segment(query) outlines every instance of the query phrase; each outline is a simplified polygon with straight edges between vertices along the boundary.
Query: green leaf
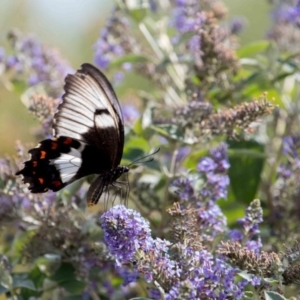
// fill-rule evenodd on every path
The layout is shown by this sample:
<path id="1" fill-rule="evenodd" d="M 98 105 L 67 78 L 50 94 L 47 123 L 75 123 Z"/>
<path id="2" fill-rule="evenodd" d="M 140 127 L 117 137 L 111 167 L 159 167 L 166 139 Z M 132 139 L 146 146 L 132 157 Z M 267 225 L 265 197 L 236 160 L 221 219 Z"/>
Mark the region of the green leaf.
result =
<path id="1" fill-rule="evenodd" d="M 143 138 L 139 137 L 132 137 L 134 138 L 130 138 L 126 143 L 126 149 L 139 149 L 144 151 L 145 152 L 149 151 L 149 145 L 148 141 Z"/>
<path id="2" fill-rule="evenodd" d="M 45 274 L 44 277 L 53 275 L 58 269 L 59 268 L 61 263 L 61 259 L 59 255 L 46 255 L 42 257 L 41 257 L 36 260 L 36 265 L 38 269 L 39 270 L 35 270 L 35 268 L 30 274 L 30 278 L 32 278 L 35 282 L 35 278 L 37 277 L 41 278 L 41 274 Z"/>
<path id="3" fill-rule="evenodd" d="M 129 161 L 125 163 L 130 163 L 140 157 L 141 157 L 145 156 L 145 152 L 143 150 L 136 148 L 127 148 L 127 146 L 124 150 L 123 155 L 123 160 L 125 160 Z"/>
<path id="4" fill-rule="evenodd" d="M 246 281 L 251 281 L 251 279 L 253 276 L 253 274 L 250 274 L 245 271 L 243 271 L 237 274 L 242 278 L 248 280 Z"/>
<path id="5" fill-rule="evenodd" d="M 277 284 L 279 283 L 279 280 L 272 278 L 264 278 L 264 281 L 270 284 L 274 284 L 272 285 Z"/>
<path id="6" fill-rule="evenodd" d="M 23 80 L 15 80 L 12 82 L 13 86 L 13 91 L 19 95 L 21 96 L 28 88 L 28 87 L 27 83 Z"/>
<path id="7" fill-rule="evenodd" d="M 125 2 L 126 6 L 130 13 L 130 16 L 138 23 L 142 21 L 147 14 L 149 10 L 149 1 L 133 0 Z"/>
<path id="8" fill-rule="evenodd" d="M 3 294 L 4 294 L 9 291 L 9 289 L 1 285 L 0 286 L 0 295 Z"/>
<path id="9" fill-rule="evenodd" d="M 152 300 L 150 298 L 138 297 L 136 298 L 132 298 L 129 300 Z"/>
<path id="10" fill-rule="evenodd" d="M 74 267 L 71 264 L 67 263 L 62 263 L 61 265 L 55 273 L 54 275 L 49 277 L 50 279 L 59 283 L 72 280 L 76 280 L 75 271 Z"/>
<path id="11" fill-rule="evenodd" d="M 248 44 L 241 48 L 237 51 L 237 54 L 239 58 L 250 57 L 252 57 L 259 53 L 263 52 L 264 51 L 270 46 L 270 42 L 265 40 L 261 40 L 253 43 Z"/>
<path id="12" fill-rule="evenodd" d="M 183 162 L 184 167 L 187 169 L 195 170 L 197 165 L 198 164 L 200 159 L 205 156 L 208 155 L 208 150 L 206 149 L 202 149 L 200 150 L 194 151 L 187 155 Z"/>
<path id="13" fill-rule="evenodd" d="M 81 294 L 79 295 L 74 295 L 68 296 L 62 299 L 65 300 L 82 300 L 82 295 Z"/>
<path id="14" fill-rule="evenodd" d="M 26 232 L 20 233 L 19 233 L 14 240 L 13 248 L 16 256 L 22 256 L 22 254 L 27 243 L 29 243 L 31 238 L 35 235 L 36 231 L 34 230 L 27 230 Z"/>
<path id="15" fill-rule="evenodd" d="M 4 266 L 0 266 L 0 285 L 4 287 L 5 288 L 10 289 L 10 288 L 12 285 L 13 281 L 12 277 L 10 273 Z"/>
<path id="16" fill-rule="evenodd" d="M 247 299 L 254 299 L 253 296 L 253 292 L 251 291 L 245 291 L 243 300 L 244 298 Z"/>
<path id="17" fill-rule="evenodd" d="M 134 133 L 138 135 L 142 135 L 143 131 L 142 122 L 142 118 L 139 118 L 139 120 L 138 118 L 134 124 L 132 129 Z"/>
<path id="18" fill-rule="evenodd" d="M 32 280 L 34 282 L 37 289 L 42 287 L 43 285 L 44 280 L 46 276 L 44 272 L 42 272 L 38 266 L 37 264 L 30 272 L 28 276 L 28 279 Z"/>
<path id="19" fill-rule="evenodd" d="M 245 203 L 249 203 L 251 201 L 255 198 L 256 192 L 260 182 L 260 175 L 262 171 L 265 159 L 263 146 L 254 141 L 229 141 L 229 158 L 230 166 L 229 170 L 230 184 L 232 191 L 236 199 Z"/>
<path id="20" fill-rule="evenodd" d="M 81 292 L 85 289 L 85 283 L 81 281 L 74 279 L 76 280 L 70 280 L 62 282 L 58 285 L 61 285 L 59 286 L 65 288 L 68 292 L 72 293 L 77 294 Z"/>
<path id="21" fill-rule="evenodd" d="M 265 300 L 286 300 L 286 298 L 278 293 L 277 292 L 269 291 L 264 291 L 265 296 Z"/>
<path id="22" fill-rule="evenodd" d="M 23 278 L 19 276 L 15 276 L 13 279 L 13 288 L 24 288 L 35 291 L 36 289 L 35 285 L 34 285 L 33 281 L 27 278 Z"/>

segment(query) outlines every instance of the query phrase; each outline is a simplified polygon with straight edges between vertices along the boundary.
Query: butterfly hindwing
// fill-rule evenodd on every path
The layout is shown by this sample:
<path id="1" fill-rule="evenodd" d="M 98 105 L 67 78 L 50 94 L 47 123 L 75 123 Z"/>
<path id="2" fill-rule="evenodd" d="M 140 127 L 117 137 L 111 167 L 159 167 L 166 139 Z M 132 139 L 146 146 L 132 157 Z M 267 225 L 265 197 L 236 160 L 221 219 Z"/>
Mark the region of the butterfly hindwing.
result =
<path id="1" fill-rule="evenodd" d="M 40 193 L 45 192 L 50 189 L 57 192 L 59 190 L 69 183 L 77 179 L 76 174 L 80 168 L 82 163 L 79 150 L 81 146 L 80 142 L 70 138 L 62 137 L 55 139 L 48 139 L 40 142 L 40 144 L 35 148 L 29 150 L 31 157 L 29 161 L 26 161 L 23 169 L 16 173 L 16 175 L 23 175 L 25 183 L 29 183 L 29 190 L 34 193 Z"/>

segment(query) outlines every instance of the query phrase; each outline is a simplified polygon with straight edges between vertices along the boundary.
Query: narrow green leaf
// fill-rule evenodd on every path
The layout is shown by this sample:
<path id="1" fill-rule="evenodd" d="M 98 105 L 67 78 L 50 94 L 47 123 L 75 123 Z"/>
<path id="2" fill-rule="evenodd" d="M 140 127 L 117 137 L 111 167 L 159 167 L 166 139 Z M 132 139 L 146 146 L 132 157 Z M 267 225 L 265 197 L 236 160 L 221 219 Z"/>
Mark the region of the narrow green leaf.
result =
<path id="1" fill-rule="evenodd" d="M 46 276 L 44 272 L 41 271 L 38 265 L 36 265 L 30 272 L 28 275 L 28 278 L 34 282 L 37 289 L 42 287 L 43 285 L 44 280 Z"/>
<path id="2" fill-rule="evenodd" d="M 2 269 L 0 266 L 0 285 L 8 289 L 12 286 L 12 284 L 13 280 L 11 275 L 10 272 L 3 267 Z"/>
<path id="3" fill-rule="evenodd" d="M 264 292 L 265 296 L 265 300 L 286 300 L 286 298 L 278 293 L 276 292 L 270 291 L 266 291 Z"/>
<path id="4" fill-rule="evenodd" d="M 19 95 L 21 95 L 27 90 L 28 86 L 26 82 L 22 80 L 13 80 L 15 81 L 11 82 L 13 85 L 13 91 Z"/>
<path id="5" fill-rule="evenodd" d="M 85 289 L 85 283 L 81 281 L 74 279 L 76 280 L 70 280 L 62 282 L 58 285 L 61 285 L 59 286 L 65 288 L 68 292 L 72 293 L 77 294 L 81 292 Z"/>
<path id="6" fill-rule="evenodd" d="M 266 40 L 262 40 L 252 43 L 248 44 L 241 48 L 237 51 L 237 54 L 239 58 L 249 57 L 253 57 L 255 55 L 264 51 L 270 46 L 270 42 Z"/>
<path id="7" fill-rule="evenodd" d="M 264 150 L 263 146 L 254 141 L 229 141 L 229 158 L 230 166 L 229 172 L 230 182 L 231 188 L 237 200 L 246 203 L 248 203 L 254 199 L 259 185 L 260 179 L 260 175 L 262 171 L 265 159 L 263 151 Z"/>
<path id="8" fill-rule="evenodd" d="M 62 299 L 64 300 L 82 300 L 82 295 L 70 295 L 72 296 L 68 296 L 64 298 Z"/>
<path id="9" fill-rule="evenodd" d="M 137 119 L 133 126 L 133 128 L 132 128 L 135 134 L 136 133 L 138 135 L 142 135 L 143 131 L 142 122 L 142 118 L 138 118 L 140 119 Z"/>
<path id="10" fill-rule="evenodd" d="M 13 278 L 13 288 L 24 288 L 29 289 L 35 291 L 36 289 L 34 284 L 33 281 L 27 278 L 22 278 L 18 276 Z"/>
<path id="11" fill-rule="evenodd" d="M 9 289 L 1 285 L 0 286 L 0 295 L 3 294 L 4 294 L 9 291 Z"/>
<path id="12" fill-rule="evenodd" d="M 62 263 L 58 270 L 57 270 L 53 276 L 50 276 L 50 279 L 59 283 L 72 280 L 76 280 L 75 274 L 75 270 L 73 266 L 71 264 L 67 263 Z"/>

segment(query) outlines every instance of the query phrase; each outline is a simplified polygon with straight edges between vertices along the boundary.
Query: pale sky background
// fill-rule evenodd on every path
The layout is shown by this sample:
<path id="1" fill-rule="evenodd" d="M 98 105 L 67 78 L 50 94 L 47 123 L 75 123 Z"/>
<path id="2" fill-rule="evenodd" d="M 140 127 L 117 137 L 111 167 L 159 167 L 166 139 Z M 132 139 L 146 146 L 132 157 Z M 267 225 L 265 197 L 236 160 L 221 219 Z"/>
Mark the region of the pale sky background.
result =
<path id="1" fill-rule="evenodd" d="M 77 58 L 84 51 L 83 55 L 93 57 L 92 49 L 92 45 L 96 40 L 99 34 L 100 29 L 104 25 L 109 13 L 113 7 L 114 1 L 94 0 L 0 0 L 0 38 L 1 44 L 5 43 L 7 31 L 11 28 L 18 28 L 25 33 L 33 33 L 41 40 L 47 44 L 58 47 L 62 52 L 71 62 L 79 60 L 81 61 L 82 57 Z"/>

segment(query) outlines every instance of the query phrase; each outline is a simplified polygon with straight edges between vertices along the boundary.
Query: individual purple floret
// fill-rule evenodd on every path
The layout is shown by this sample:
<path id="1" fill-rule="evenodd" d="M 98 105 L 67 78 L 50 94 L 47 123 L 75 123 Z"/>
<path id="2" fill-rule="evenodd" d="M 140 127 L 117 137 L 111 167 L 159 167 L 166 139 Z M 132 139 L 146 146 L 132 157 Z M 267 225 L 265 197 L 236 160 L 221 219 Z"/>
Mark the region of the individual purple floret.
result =
<path id="1" fill-rule="evenodd" d="M 180 199 L 180 200 L 185 201 L 191 201 L 195 199 L 194 193 L 194 189 L 192 185 L 192 181 L 189 179 L 180 177 L 173 181 L 172 185 L 170 185 L 176 189 L 176 193 Z"/>
<path id="2" fill-rule="evenodd" d="M 229 25 L 231 34 L 235 34 L 236 35 L 240 33 L 244 29 L 245 25 L 245 19 L 240 17 L 236 17 L 231 20 Z"/>
<path id="3" fill-rule="evenodd" d="M 130 104 L 127 104 L 122 106 L 122 112 L 125 124 L 133 124 L 135 120 L 139 118 L 140 117 L 140 113 L 135 106 Z"/>

